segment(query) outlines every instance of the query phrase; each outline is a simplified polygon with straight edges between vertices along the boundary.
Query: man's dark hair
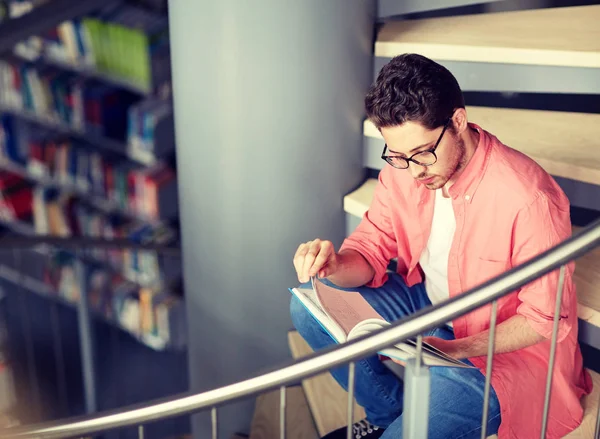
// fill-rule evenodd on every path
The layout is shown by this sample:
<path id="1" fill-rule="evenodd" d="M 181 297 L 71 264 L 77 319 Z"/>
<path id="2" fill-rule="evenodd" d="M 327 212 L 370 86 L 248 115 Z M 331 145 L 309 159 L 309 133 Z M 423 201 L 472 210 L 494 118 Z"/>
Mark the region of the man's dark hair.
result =
<path id="1" fill-rule="evenodd" d="M 415 54 L 403 54 L 394 58 L 382 68 L 375 83 L 371 87 L 366 96 L 365 101 L 367 116 L 378 128 L 396 126 L 408 121 L 419 122 L 428 129 L 433 129 L 444 124 L 457 108 L 464 108 L 464 98 L 457 80 L 445 67 L 423 56 Z"/>

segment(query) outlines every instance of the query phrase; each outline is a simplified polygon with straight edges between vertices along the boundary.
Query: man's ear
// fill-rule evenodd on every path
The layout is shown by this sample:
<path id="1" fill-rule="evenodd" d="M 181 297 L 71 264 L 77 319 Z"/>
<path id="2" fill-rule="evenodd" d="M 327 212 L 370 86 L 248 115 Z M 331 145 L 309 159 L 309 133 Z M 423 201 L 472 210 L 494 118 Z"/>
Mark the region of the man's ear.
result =
<path id="1" fill-rule="evenodd" d="M 458 135 L 462 134 L 468 127 L 468 122 L 466 110 L 464 108 L 456 109 L 452 118 L 454 127 Z"/>

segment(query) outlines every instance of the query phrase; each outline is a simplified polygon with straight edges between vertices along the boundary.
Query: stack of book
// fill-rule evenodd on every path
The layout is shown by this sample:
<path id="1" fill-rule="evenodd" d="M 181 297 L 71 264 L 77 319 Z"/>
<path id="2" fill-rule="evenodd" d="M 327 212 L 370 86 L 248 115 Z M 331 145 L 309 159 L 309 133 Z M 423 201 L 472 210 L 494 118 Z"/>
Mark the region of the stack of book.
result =
<path id="1" fill-rule="evenodd" d="M 147 168 L 132 167 L 130 163 L 107 159 L 99 152 L 86 148 L 84 144 L 63 137 L 59 137 L 47 130 L 10 116 L 0 116 L 0 169 L 10 170 L 47 187 L 54 187 L 86 197 L 98 208 L 150 221 L 173 218 L 177 215 L 177 185 L 175 171 L 163 162 L 157 162 L 154 166 Z"/>
<path id="2" fill-rule="evenodd" d="M 94 314 L 124 329 L 154 349 L 179 348 L 185 346 L 185 331 L 182 326 L 185 318 L 182 298 L 159 289 L 141 287 L 118 274 L 112 273 L 100 267 L 89 267 L 84 270 L 78 270 L 76 265 L 78 261 L 70 255 L 61 252 L 54 255 L 45 268 L 44 280 L 52 292 L 62 300 L 76 304 L 80 299 L 82 287 L 86 288 L 86 292 L 90 308 Z M 85 279 L 80 278 L 83 271 Z"/>
<path id="3" fill-rule="evenodd" d="M 76 70 L 83 71 L 88 70 L 104 74 L 126 81 L 141 90 L 148 91 L 170 80 L 170 58 L 168 21 L 167 17 L 136 6 L 119 4 L 107 7 L 96 15 L 63 22 L 58 27 L 43 35 L 32 37 L 15 47 L 15 54 L 30 60 L 44 59 L 57 65 L 69 66 Z"/>
<path id="4" fill-rule="evenodd" d="M 0 171 L 0 219 L 5 223 L 9 222 L 30 223 L 33 219 L 33 213 L 32 209 L 33 203 L 33 188 L 30 183 L 20 176 L 10 172 Z"/>
<path id="5" fill-rule="evenodd" d="M 171 99 L 157 98 L 149 98 L 130 106 L 128 116 L 128 155 L 141 163 L 150 164 L 154 163 L 157 159 L 170 153 L 175 148 L 173 143 L 174 137 L 173 105 Z"/>
<path id="6" fill-rule="evenodd" d="M 127 108 L 139 99 L 139 97 L 108 85 L 94 83 L 71 73 L 65 73 L 52 68 L 40 69 L 25 63 L 0 61 L 0 105 L 4 108 L 35 115 L 43 120 L 70 127 L 74 131 L 96 137 L 104 137 L 124 141 L 127 133 Z"/>

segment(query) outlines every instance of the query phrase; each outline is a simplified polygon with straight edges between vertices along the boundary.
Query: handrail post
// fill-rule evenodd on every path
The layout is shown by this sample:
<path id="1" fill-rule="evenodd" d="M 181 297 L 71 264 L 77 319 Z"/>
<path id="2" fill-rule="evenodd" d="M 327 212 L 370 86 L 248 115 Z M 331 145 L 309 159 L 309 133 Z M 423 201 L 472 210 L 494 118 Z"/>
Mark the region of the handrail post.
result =
<path id="1" fill-rule="evenodd" d="M 430 381 L 430 374 L 429 367 L 423 365 L 420 357 L 421 338 L 419 335 L 418 342 L 418 350 L 416 358 L 411 358 L 405 362 L 404 386 L 403 419 L 403 438 L 410 439 L 427 439 L 429 411 Z"/>
<path id="2" fill-rule="evenodd" d="M 77 307 L 77 312 L 79 331 L 79 337 L 83 375 L 83 381 L 84 387 L 86 412 L 90 414 L 96 412 L 97 408 L 96 403 L 95 368 L 94 359 L 93 338 L 92 323 L 90 317 L 89 305 L 87 293 L 86 278 L 86 268 L 79 257 L 75 260 L 76 274 L 79 283 L 80 297 Z"/>

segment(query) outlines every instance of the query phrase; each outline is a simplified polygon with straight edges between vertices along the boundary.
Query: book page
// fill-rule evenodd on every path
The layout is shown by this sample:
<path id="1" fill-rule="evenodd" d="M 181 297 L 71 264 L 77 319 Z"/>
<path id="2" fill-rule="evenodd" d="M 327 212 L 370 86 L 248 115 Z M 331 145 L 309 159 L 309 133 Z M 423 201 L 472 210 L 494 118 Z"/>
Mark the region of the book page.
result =
<path id="1" fill-rule="evenodd" d="M 341 343 L 346 342 L 346 335 L 336 322 L 329 317 L 319 302 L 315 292 L 312 288 L 290 288 L 289 291 L 298 298 L 302 304 L 318 322 L 321 326 L 336 342 Z"/>
<path id="2" fill-rule="evenodd" d="M 321 306 L 329 316 L 333 320 L 342 328 L 346 335 L 361 321 L 369 319 L 376 319 L 386 322 L 358 292 L 343 291 L 329 286 L 314 278 L 313 286 Z"/>
<path id="3" fill-rule="evenodd" d="M 326 314 L 325 310 L 321 306 L 314 290 L 306 288 L 296 288 L 292 291 L 303 301 L 308 300 L 316 309 L 324 314 Z"/>

